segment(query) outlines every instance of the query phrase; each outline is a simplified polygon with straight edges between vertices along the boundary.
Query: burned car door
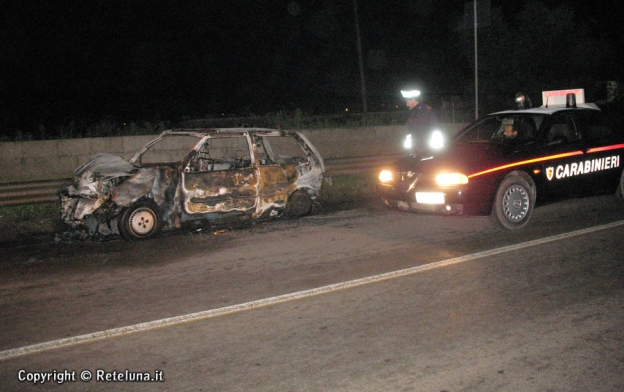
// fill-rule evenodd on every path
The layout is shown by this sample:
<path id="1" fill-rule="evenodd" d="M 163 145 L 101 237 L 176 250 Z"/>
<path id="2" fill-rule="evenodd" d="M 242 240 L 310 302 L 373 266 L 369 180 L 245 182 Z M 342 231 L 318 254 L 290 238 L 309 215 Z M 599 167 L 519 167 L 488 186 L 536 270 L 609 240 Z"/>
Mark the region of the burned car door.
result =
<path id="1" fill-rule="evenodd" d="M 286 133 L 274 132 L 254 135 L 254 142 L 258 158 L 260 178 L 258 193 L 259 199 L 258 214 L 262 214 L 269 210 L 273 215 L 284 209 L 288 215 L 299 216 L 309 214 L 312 204 L 312 197 L 316 196 L 320 190 L 324 168 L 321 157 L 302 136 L 295 133 Z"/>
<path id="2" fill-rule="evenodd" d="M 204 214 L 208 213 L 247 212 L 254 210 L 257 202 L 258 172 L 252 159 L 250 139 L 247 134 L 237 135 L 218 134 L 205 139 L 196 146 L 192 157 L 186 165 L 182 173 L 181 190 L 183 210 L 186 214 Z"/>

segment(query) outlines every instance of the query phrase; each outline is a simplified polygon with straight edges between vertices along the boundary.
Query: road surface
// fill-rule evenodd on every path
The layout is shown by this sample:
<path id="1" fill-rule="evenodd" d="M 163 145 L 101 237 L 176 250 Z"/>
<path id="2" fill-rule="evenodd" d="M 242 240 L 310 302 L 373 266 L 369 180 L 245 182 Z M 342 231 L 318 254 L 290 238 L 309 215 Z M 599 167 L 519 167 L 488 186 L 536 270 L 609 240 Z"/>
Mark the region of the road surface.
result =
<path id="1" fill-rule="evenodd" d="M 124 241 L 14 244 L 2 250 L 0 276 L 0 390 L 27 390 L 326 391 L 624 391 L 624 252 L 621 242 L 624 232 L 624 204 L 609 195 L 587 199 L 574 199 L 537 208 L 529 225 L 516 233 L 494 228 L 486 217 L 456 218 L 413 214 L 378 208 L 368 208 L 260 224 L 234 230 L 212 232 L 207 229 L 166 234 L 154 240 L 130 243 Z M 154 382 L 130 382 L 126 379 L 149 378 Z"/>

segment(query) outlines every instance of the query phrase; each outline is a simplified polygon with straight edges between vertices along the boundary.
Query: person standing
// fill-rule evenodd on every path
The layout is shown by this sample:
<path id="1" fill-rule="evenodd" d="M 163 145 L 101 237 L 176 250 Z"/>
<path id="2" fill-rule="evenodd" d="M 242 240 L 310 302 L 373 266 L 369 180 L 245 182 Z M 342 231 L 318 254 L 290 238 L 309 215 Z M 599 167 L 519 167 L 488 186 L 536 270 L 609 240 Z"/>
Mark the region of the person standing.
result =
<path id="1" fill-rule="evenodd" d="M 409 114 L 406 126 L 408 134 L 404 142 L 404 147 L 411 151 L 420 151 L 426 148 L 426 142 L 427 136 L 431 131 L 433 126 L 437 123 L 437 119 L 431 107 L 424 104 L 420 99 L 421 94 L 419 90 L 401 90 L 402 96 L 406 100 L 406 104 L 409 109 Z"/>

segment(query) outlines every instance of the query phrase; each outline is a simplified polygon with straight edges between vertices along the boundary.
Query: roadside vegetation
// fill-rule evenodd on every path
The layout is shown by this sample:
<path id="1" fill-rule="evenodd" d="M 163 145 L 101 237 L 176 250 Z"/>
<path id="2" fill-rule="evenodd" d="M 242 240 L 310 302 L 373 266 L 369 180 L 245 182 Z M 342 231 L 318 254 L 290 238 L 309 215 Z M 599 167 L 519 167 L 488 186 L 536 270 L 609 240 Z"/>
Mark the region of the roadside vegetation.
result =
<path id="1" fill-rule="evenodd" d="M 368 207 L 379 201 L 375 188 L 376 180 L 376 174 L 355 174 L 335 175 L 325 179 L 322 188 L 322 193 L 318 200 L 319 207 L 321 211 L 328 211 L 345 210 L 362 207 Z"/>
<path id="2" fill-rule="evenodd" d="M 0 242 L 13 241 L 21 240 L 35 236 L 48 235 L 53 235 L 66 229 L 60 220 L 60 208 L 58 202 L 53 203 L 45 203 L 0 207 Z"/>
<path id="3" fill-rule="evenodd" d="M 51 240 L 56 236 L 61 234 L 68 229 L 60 220 L 60 208 L 58 202 L 0 207 L 0 242 L 23 241 L 33 238 L 47 238 Z M 321 214 L 330 212 L 371 206 L 378 200 L 374 189 L 375 183 L 373 174 L 358 174 L 356 175 L 336 175 L 325 179 L 322 188 L 322 196 L 318 199 L 313 213 Z"/>
<path id="4" fill-rule="evenodd" d="M 364 114 L 346 112 L 339 115 L 311 116 L 298 109 L 291 113 L 282 111 L 261 116 L 250 114 L 243 117 L 219 117 L 209 116 L 197 119 L 184 119 L 177 121 L 168 121 L 160 120 L 150 121 L 128 122 L 109 117 L 104 118 L 96 122 L 76 119 L 64 124 L 51 126 L 40 124 L 38 130 L 15 128 L 6 135 L 0 136 L 0 142 L 10 142 L 61 139 L 149 135 L 154 135 L 168 129 L 181 128 L 214 128 L 255 127 L 278 128 L 295 130 L 300 129 L 315 129 L 380 126 L 404 124 L 407 114 L 406 110 L 399 111 L 368 113 Z"/>

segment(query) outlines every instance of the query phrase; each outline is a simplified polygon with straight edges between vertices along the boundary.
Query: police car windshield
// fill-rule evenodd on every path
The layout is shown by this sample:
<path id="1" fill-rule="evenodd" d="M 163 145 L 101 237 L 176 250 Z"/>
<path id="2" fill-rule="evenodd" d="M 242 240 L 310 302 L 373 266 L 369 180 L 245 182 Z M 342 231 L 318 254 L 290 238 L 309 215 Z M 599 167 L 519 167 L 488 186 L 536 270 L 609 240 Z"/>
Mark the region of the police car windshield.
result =
<path id="1" fill-rule="evenodd" d="M 456 140 L 457 142 L 472 143 L 481 143 L 498 142 L 502 143 L 513 142 L 526 142 L 534 140 L 540 125 L 545 117 L 543 114 L 531 114 L 512 112 L 507 113 L 501 113 L 494 115 L 487 116 L 476 121 L 459 134 Z"/>

